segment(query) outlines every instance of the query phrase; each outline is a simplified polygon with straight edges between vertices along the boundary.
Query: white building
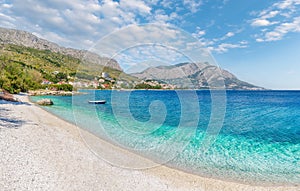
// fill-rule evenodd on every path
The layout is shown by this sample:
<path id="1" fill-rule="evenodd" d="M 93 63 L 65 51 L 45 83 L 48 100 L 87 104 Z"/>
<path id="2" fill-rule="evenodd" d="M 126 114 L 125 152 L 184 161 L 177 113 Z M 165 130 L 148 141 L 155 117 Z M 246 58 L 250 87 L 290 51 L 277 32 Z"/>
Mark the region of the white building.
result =
<path id="1" fill-rule="evenodd" d="M 105 72 L 102 72 L 101 77 L 107 79 L 105 78 L 109 78 L 109 74 Z"/>

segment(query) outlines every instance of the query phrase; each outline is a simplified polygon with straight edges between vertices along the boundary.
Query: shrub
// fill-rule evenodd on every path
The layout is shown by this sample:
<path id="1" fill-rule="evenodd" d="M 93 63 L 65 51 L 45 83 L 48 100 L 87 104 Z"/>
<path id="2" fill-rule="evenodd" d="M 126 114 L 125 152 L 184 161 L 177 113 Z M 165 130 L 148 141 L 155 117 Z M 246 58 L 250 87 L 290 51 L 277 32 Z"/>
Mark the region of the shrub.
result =
<path id="1" fill-rule="evenodd" d="M 71 91 L 73 90 L 73 86 L 69 84 L 49 84 L 51 85 L 46 85 L 45 88 L 46 88 L 59 91 Z"/>

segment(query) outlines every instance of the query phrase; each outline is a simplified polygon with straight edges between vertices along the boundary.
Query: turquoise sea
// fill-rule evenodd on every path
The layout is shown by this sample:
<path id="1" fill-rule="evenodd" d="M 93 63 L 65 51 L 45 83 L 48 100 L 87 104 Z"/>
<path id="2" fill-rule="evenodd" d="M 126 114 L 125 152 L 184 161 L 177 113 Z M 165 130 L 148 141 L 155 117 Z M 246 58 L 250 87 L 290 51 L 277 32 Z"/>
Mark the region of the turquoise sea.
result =
<path id="1" fill-rule="evenodd" d="M 192 173 L 207 177 L 222 179 L 250 184 L 267 185 L 300 185 L 300 91 L 211 91 L 207 90 L 191 91 L 152 91 L 148 90 L 127 91 L 81 90 L 84 94 L 72 96 L 41 96 L 31 97 L 33 102 L 46 97 L 53 99 L 54 105 L 49 107 L 43 107 L 48 111 L 68 121 L 76 124 L 81 128 L 89 131 L 99 137 L 126 149 L 140 154 L 157 162 Z M 103 100 L 108 102 L 103 105 L 88 104 L 88 100 Z"/>

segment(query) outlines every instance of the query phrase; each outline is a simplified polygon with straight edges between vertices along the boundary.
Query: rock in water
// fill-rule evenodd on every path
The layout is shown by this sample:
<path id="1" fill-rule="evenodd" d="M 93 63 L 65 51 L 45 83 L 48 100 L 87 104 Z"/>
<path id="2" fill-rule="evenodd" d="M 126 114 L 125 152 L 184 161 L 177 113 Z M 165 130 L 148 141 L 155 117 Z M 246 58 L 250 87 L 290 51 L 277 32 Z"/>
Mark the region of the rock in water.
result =
<path id="1" fill-rule="evenodd" d="M 50 99 L 44 99 L 37 101 L 37 104 L 45 106 L 52 105 L 53 105 L 53 101 Z"/>

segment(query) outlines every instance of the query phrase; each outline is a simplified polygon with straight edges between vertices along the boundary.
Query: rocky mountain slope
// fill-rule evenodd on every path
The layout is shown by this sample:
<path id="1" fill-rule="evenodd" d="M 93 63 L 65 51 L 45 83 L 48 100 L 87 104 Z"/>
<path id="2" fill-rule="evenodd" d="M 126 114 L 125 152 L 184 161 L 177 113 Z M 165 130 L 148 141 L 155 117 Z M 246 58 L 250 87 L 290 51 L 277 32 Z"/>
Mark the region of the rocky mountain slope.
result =
<path id="1" fill-rule="evenodd" d="M 224 84 L 227 89 L 259 90 L 264 89 L 240 80 L 235 76 L 229 72 L 218 67 L 211 65 L 207 63 L 182 63 L 177 65 L 165 66 L 151 67 L 143 71 L 144 72 L 130 74 L 140 79 L 147 80 L 156 80 L 175 85 L 179 88 L 214 89 L 218 89 L 224 87 Z"/>
<path id="2" fill-rule="evenodd" d="M 122 70 L 120 66 L 117 61 L 106 57 L 102 57 L 94 53 L 84 50 L 79 50 L 71 48 L 68 48 L 62 47 L 52 42 L 39 38 L 36 36 L 28 32 L 18 30 L 2 28 L 0 26 L 0 44 L 11 44 L 28 47 L 40 50 L 49 50 L 52 52 L 68 55 L 81 60 L 83 59 L 88 62 L 96 64 L 98 64 L 116 69 L 121 71 Z"/>

